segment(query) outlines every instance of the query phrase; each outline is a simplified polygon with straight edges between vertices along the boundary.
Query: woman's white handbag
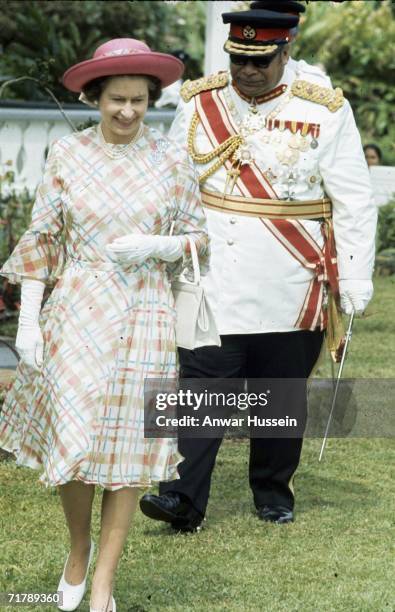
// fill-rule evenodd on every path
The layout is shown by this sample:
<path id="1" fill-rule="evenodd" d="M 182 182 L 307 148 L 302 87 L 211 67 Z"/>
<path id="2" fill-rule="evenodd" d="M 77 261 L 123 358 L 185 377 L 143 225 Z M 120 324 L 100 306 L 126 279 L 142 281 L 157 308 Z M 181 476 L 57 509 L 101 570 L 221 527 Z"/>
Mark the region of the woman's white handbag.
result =
<path id="1" fill-rule="evenodd" d="M 191 350 L 197 348 L 210 345 L 215 346 L 221 346 L 221 341 L 217 329 L 214 317 L 204 292 L 203 288 L 200 284 L 201 278 L 198 257 L 194 241 L 188 237 L 190 245 L 194 276 L 193 282 L 189 282 L 181 277 L 177 280 L 172 282 L 172 289 L 174 297 L 177 314 L 176 327 L 176 342 L 177 346 Z"/>

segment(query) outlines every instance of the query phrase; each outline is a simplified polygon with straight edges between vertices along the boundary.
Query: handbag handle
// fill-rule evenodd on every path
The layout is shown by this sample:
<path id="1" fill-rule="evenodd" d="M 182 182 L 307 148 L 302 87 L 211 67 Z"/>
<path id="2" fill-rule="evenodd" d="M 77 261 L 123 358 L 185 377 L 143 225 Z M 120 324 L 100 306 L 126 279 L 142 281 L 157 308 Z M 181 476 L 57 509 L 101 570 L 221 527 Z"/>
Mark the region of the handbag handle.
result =
<path id="1" fill-rule="evenodd" d="M 190 247 L 192 263 L 193 267 L 194 277 L 193 284 L 199 285 L 201 279 L 199 261 L 197 253 L 196 246 L 194 240 L 192 240 L 190 236 L 184 235 L 187 239 L 189 243 Z M 170 229 L 169 236 L 173 236 L 174 222 L 172 221 Z"/>

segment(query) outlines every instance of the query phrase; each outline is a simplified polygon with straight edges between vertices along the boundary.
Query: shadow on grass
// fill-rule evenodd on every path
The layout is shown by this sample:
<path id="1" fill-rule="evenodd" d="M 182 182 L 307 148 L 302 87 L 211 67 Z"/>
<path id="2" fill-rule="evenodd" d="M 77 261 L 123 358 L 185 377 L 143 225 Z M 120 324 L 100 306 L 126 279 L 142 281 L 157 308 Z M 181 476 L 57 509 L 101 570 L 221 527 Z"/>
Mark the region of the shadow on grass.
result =
<path id="1" fill-rule="evenodd" d="M 377 502 L 376 494 L 374 490 L 360 483 L 351 480 L 320 476 L 312 474 L 304 474 L 297 478 L 297 489 L 296 493 L 297 497 L 298 513 L 303 514 L 321 507 L 341 507 L 342 512 L 355 512 L 356 507 L 356 503 L 360 506 L 366 508 L 375 506 Z"/>
<path id="2" fill-rule="evenodd" d="M 352 514 L 359 508 L 365 511 L 377 505 L 377 495 L 375 490 L 359 482 L 350 480 L 316 475 L 308 473 L 297 476 L 296 487 L 296 511 L 298 516 L 307 515 L 313 511 L 330 508 L 337 509 L 343 513 Z M 234 521 L 236 525 L 257 516 L 247 479 L 241 474 L 232 483 L 232 492 L 227 486 L 217 482 L 213 484 L 207 512 L 207 519 L 203 524 L 203 530 L 215 529 L 230 518 Z M 181 538 L 188 538 L 188 534 L 179 534 L 167 524 L 159 521 L 151 521 L 147 518 L 148 522 L 143 531 L 145 536 L 173 538 L 177 536 Z M 220 480 L 220 474 L 215 480 Z"/>

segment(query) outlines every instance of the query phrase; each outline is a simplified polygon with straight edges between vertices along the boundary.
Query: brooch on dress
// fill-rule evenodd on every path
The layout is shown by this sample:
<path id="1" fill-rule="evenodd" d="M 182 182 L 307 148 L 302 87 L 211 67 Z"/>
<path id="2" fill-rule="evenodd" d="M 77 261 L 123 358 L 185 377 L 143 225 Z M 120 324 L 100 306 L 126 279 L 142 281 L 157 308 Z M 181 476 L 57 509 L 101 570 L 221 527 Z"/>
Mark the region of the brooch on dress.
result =
<path id="1" fill-rule="evenodd" d="M 166 156 L 166 152 L 169 146 L 169 141 L 163 138 L 159 138 L 161 139 L 156 140 L 152 147 L 151 153 L 150 153 L 149 157 L 154 164 L 160 164 Z"/>

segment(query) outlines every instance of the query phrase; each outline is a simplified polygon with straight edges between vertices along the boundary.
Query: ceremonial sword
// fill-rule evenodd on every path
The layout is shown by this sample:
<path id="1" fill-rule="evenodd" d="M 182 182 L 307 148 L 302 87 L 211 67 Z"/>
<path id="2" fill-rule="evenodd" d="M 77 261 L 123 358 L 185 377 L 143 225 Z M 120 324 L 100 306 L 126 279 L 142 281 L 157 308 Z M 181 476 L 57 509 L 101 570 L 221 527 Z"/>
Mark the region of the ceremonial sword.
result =
<path id="1" fill-rule="evenodd" d="M 319 457 L 319 462 L 321 461 L 326 444 L 334 410 L 336 403 L 337 396 L 340 382 L 345 361 L 348 345 L 352 335 L 352 330 L 355 312 L 353 308 L 350 318 L 348 327 L 345 336 L 345 341 L 342 355 L 333 396 L 331 407 L 323 440 Z"/>

